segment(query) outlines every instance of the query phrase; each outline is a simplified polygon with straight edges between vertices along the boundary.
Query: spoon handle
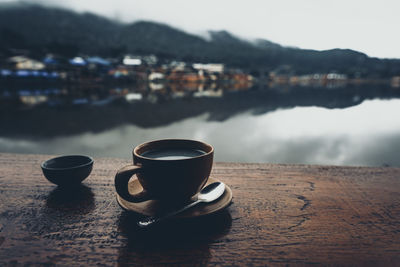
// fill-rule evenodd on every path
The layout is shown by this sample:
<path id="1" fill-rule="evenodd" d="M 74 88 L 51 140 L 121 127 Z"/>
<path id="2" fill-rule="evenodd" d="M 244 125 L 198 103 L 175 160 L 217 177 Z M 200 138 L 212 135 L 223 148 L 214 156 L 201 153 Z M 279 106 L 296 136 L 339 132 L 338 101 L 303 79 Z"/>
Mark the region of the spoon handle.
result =
<path id="1" fill-rule="evenodd" d="M 157 217 L 149 217 L 142 220 L 138 221 L 138 226 L 144 228 L 149 226 L 155 223 L 162 221 L 166 219 L 182 212 L 196 205 L 203 201 L 200 199 L 197 200 L 179 209 Z"/>

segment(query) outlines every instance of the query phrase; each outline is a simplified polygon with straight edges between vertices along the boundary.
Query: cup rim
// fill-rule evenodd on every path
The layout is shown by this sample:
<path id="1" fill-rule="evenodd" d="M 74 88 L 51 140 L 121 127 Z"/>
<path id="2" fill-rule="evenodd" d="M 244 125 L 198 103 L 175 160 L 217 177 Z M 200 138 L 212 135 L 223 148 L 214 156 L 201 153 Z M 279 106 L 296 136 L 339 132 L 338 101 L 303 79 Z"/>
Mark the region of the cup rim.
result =
<path id="1" fill-rule="evenodd" d="M 145 142 L 137 146 L 133 149 L 133 155 L 141 159 L 149 160 L 154 161 L 166 161 L 170 162 L 175 161 L 185 161 L 199 158 L 207 156 L 213 153 L 215 148 L 211 145 L 202 141 L 195 140 L 191 139 L 157 139 L 159 140 L 148 141 L 150 142 Z M 148 146 L 152 144 L 164 142 L 181 142 L 179 141 L 187 142 L 191 142 L 207 146 L 211 149 L 208 152 L 204 151 L 205 153 L 201 155 L 193 157 L 182 159 L 167 160 L 150 158 L 149 157 L 145 157 L 138 153 L 138 150 L 142 149 L 143 147 Z"/>

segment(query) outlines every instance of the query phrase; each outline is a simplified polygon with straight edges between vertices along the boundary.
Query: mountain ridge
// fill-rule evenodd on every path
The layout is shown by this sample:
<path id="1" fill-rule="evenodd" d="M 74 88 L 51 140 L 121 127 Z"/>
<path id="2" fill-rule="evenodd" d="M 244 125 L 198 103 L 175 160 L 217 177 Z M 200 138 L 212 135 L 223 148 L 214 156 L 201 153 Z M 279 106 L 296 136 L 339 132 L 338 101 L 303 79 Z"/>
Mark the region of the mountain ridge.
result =
<path id="1" fill-rule="evenodd" d="M 227 31 L 209 31 L 210 39 L 204 38 L 164 24 L 147 21 L 138 21 L 131 23 L 123 23 L 87 12 L 79 13 L 59 8 L 50 8 L 24 3 L 19 5 L 0 5 L 0 54 L 7 56 L 10 49 L 27 49 L 37 56 L 49 53 L 54 53 L 69 57 L 81 54 L 96 55 L 107 57 L 120 57 L 126 54 L 154 54 L 162 60 L 181 60 L 189 62 L 220 62 L 232 67 L 236 67 L 248 70 L 263 70 L 268 71 L 279 70 L 296 74 L 338 72 L 353 76 L 380 78 L 400 75 L 400 59 L 382 59 L 369 57 L 361 52 L 349 49 L 334 49 L 321 51 L 288 47 L 263 39 L 248 40 L 240 38 Z"/>

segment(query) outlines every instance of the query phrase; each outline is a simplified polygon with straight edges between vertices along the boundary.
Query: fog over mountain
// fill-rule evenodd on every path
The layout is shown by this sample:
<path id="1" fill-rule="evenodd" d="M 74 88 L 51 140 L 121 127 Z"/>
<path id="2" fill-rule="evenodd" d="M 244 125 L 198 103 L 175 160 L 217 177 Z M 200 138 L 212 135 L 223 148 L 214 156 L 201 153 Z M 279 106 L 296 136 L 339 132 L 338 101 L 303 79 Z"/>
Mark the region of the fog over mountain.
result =
<path id="1" fill-rule="evenodd" d="M 337 0 L 333 2 L 329 0 L 308 0 L 304 1 L 290 0 L 251 0 L 241 1 L 219 0 L 204 0 L 200 2 L 176 0 L 163 1 L 157 0 L 54 0 L 0 0 L 0 2 L 17 3 L 37 3 L 51 7 L 59 7 L 78 12 L 89 12 L 112 19 L 127 23 L 143 20 L 164 23 L 195 34 L 203 33 L 207 30 L 225 30 L 246 38 L 262 38 L 272 40 L 283 45 L 320 50 L 326 50 L 335 48 L 350 49 L 360 51 L 372 57 L 389 58 L 400 58 L 400 37 L 396 34 L 400 19 L 397 12 L 400 8 L 400 2 L 396 0 L 374 1 L 352 0 Z"/>
<path id="2" fill-rule="evenodd" d="M 210 31 L 207 38 L 185 32 L 167 25 L 148 21 L 140 21 L 132 23 L 123 23 L 89 13 L 78 13 L 68 10 L 57 8 L 51 8 L 23 3 L 16 4 L 4 4 L 0 6 L 0 57 L 6 57 L 11 55 L 13 49 L 24 49 L 29 51 L 32 57 L 40 58 L 47 53 L 53 53 L 68 57 L 79 55 L 98 55 L 106 57 L 120 57 L 127 53 L 140 55 L 153 54 L 157 56 L 162 60 L 183 60 L 189 62 L 219 62 L 224 63 L 231 67 L 238 67 L 248 70 L 281 71 L 299 74 L 310 73 L 325 73 L 334 71 L 352 76 L 371 77 L 375 78 L 390 77 L 400 74 L 400 60 L 371 58 L 362 53 L 347 49 L 335 49 L 323 51 L 308 50 L 282 46 L 276 43 L 264 39 L 252 40 L 246 40 L 226 31 Z"/>

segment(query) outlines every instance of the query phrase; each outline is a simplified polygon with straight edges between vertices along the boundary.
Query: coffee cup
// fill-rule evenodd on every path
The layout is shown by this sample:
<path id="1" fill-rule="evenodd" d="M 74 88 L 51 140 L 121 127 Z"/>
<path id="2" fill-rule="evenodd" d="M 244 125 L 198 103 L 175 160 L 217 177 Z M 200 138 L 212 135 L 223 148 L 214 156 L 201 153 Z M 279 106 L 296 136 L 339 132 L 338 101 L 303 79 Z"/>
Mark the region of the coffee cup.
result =
<path id="1" fill-rule="evenodd" d="M 189 199 L 201 190 L 206 183 L 212 169 L 214 149 L 211 145 L 199 141 L 182 139 L 165 139 L 144 143 L 138 146 L 133 149 L 133 165 L 129 165 L 122 168 L 118 171 L 115 177 L 115 187 L 119 196 L 125 200 L 131 202 L 140 202 L 152 199 L 167 201 L 181 201 Z M 128 189 L 129 180 L 135 175 L 144 189 L 140 192 L 135 194 L 131 194 Z"/>

